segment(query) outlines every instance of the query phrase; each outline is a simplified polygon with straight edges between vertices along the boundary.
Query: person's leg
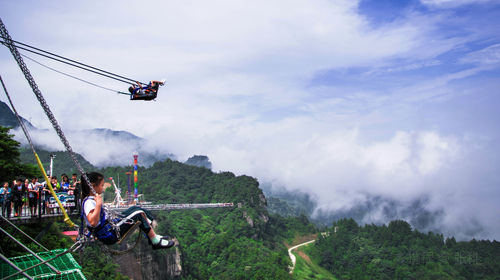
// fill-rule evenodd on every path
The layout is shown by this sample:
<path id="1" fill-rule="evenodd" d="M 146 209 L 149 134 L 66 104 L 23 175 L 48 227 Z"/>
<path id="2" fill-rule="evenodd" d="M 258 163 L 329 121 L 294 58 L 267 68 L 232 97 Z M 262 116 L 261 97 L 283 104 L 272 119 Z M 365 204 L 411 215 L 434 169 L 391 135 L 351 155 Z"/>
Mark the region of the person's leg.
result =
<path id="1" fill-rule="evenodd" d="M 19 206 L 19 199 L 16 199 L 14 202 L 14 214 L 16 217 L 20 214 L 18 214 Z"/>
<path id="2" fill-rule="evenodd" d="M 33 197 L 32 197 L 30 198 L 29 199 L 29 203 L 30 215 L 33 216 L 34 214 L 34 206 L 36 205 Z"/>
<path id="3" fill-rule="evenodd" d="M 123 215 L 124 219 L 122 219 L 122 223 L 125 224 L 130 223 L 134 223 L 138 221 L 142 223 L 141 224 L 140 227 L 142 231 L 146 233 L 149 237 L 151 229 L 151 221 L 154 219 L 152 215 L 148 211 L 137 206 L 133 206 L 122 212 L 122 217 Z"/>
<path id="4" fill-rule="evenodd" d="M 156 234 L 154 230 L 151 226 L 151 224 L 153 217 L 150 212 L 137 206 L 133 206 L 123 212 L 124 217 L 118 224 L 120 227 L 120 233 L 125 234 L 137 221 L 142 222 L 139 226 L 144 233 L 146 233 L 154 249 L 167 248 L 174 246 L 174 241 L 169 241 L 167 238 Z"/>

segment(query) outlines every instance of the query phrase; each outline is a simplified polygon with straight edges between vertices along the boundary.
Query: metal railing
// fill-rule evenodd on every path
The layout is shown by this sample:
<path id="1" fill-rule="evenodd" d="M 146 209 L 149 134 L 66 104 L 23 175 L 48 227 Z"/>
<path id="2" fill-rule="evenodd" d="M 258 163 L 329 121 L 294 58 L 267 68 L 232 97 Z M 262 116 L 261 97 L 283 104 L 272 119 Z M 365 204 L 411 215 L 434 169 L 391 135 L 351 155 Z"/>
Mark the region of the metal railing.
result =
<path id="1" fill-rule="evenodd" d="M 60 215 L 61 213 L 60 209 L 54 199 L 47 190 L 43 189 L 38 192 L 23 192 L 20 194 L 1 195 L 0 198 L 1 216 L 11 220 L 22 218 L 41 218 L 42 216 L 53 215 Z M 68 212 L 80 213 L 80 198 L 76 195 L 70 195 L 66 192 L 57 192 L 58 197 L 62 202 Z"/>

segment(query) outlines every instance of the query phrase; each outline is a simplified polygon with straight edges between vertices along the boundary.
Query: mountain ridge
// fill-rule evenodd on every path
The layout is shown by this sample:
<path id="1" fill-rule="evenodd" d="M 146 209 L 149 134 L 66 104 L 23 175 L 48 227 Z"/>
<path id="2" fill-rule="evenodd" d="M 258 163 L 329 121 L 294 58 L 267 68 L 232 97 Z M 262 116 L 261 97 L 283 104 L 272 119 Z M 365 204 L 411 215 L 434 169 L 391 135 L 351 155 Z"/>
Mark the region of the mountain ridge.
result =
<path id="1" fill-rule="evenodd" d="M 151 166 L 154 162 L 163 160 L 167 158 L 176 159 L 175 155 L 169 152 L 160 151 L 156 148 L 149 146 L 149 142 L 145 139 L 125 130 L 114 130 L 106 128 L 92 128 L 94 129 L 71 130 L 66 130 L 65 134 L 73 146 L 73 150 L 79 153 L 95 166 L 102 167 L 117 165 L 127 165 L 131 162 L 132 154 L 136 152 L 140 155 L 140 164 L 147 166 Z M 38 129 L 21 116 L 21 117 L 32 137 L 33 144 L 39 148 L 51 152 L 63 151 L 65 150 L 57 138 L 52 130 L 44 129 Z M 17 139 L 24 146 L 28 145 L 23 135 L 19 130 L 20 126 L 14 113 L 6 103 L 0 101 L 0 125 L 13 128 L 12 132 L 17 135 Z"/>

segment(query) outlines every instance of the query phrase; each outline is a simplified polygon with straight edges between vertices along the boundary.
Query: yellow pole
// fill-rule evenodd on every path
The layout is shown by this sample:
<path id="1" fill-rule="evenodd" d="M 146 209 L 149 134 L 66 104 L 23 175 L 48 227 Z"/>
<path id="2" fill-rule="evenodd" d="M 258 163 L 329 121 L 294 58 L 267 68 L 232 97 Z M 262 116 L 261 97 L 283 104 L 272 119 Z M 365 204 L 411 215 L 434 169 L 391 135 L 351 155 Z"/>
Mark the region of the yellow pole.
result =
<path id="1" fill-rule="evenodd" d="M 34 152 L 35 157 L 37 161 L 38 166 L 42 172 L 43 175 L 46 181 L 48 187 L 51 194 L 55 199 L 59 206 L 63 214 L 64 218 L 64 222 L 65 222 L 71 227 L 76 227 L 76 226 L 70 219 L 65 209 L 60 201 L 57 196 L 52 186 L 48 177 L 47 176 L 43 166 L 36 152 Z M 79 202 L 74 202 L 77 203 Z"/>

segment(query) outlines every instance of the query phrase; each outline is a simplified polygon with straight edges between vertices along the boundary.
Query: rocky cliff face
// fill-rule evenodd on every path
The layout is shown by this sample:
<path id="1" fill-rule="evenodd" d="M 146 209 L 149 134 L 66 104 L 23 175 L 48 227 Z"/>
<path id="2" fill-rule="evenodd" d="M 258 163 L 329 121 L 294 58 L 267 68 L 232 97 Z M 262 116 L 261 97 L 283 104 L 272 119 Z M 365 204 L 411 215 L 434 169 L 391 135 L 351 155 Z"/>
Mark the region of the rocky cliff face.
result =
<path id="1" fill-rule="evenodd" d="M 115 262 L 119 264 L 121 273 L 127 276 L 131 279 L 136 280 L 163 279 L 180 279 L 182 274 L 181 255 L 180 250 L 176 247 L 164 250 L 153 251 L 146 241 L 143 240 L 132 253 L 122 255 L 114 256 Z"/>

